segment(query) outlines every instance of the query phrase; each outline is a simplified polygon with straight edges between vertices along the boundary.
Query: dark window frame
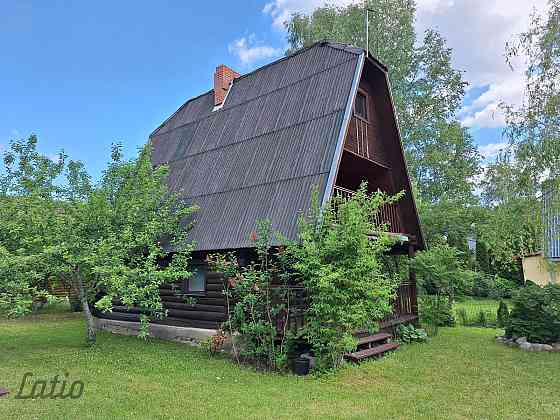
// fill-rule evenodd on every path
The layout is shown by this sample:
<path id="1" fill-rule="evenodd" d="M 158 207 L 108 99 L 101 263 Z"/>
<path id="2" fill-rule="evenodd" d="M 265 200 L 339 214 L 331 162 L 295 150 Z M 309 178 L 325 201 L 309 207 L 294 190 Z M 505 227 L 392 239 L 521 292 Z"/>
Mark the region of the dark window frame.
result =
<path id="1" fill-rule="evenodd" d="M 183 293 L 189 295 L 194 295 L 199 296 L 207 294 L 207 279 L 208 267 L 203 264 L 193 264 L 191 271 L 193 272 L 193 276 L 189 278 L 183 280 Z M 203 290 L 191 290 L 191 281 L 194 276 L 194 271 L 200 270 L 203 274 L 204 278 L 204 283 Z"/>
<path id="2" fill-rule="evenodd" d="M 360 89 L 358 89 L 354 103 L 353 111 L 355 117 L 356 117 L 366 122 L 369 122 L 369 117 L 370 113 L 369 106 L 369 95 L 364 90 Z M 361 95 L 364 99 L 364 107 L 365 115 L 362 115 L 358 113 L 356 108 L 358 97 Z"/>

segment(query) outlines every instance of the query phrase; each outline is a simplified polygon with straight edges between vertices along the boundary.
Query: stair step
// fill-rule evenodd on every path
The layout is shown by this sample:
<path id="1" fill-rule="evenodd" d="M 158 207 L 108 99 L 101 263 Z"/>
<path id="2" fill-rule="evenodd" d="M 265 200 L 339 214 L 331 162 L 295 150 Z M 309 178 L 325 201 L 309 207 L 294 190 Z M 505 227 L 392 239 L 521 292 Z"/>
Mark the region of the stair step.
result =
<path id="1" fill-rule="evenodd" d="M 377 356 L 381 355 L 389 351 L 397 349 L 399 346 L 399 344 L 394 342 L 387 343 L 367 349 L 358 351 L 351 353 L 345 355 L 345 358 L 352 361 L 357 362 L 370 357 Z"/>
<path id="2" fill-rule="evenodd" d="M 386 340 L 390 338 L 391 338 L 391 334 L 390 334 L 382 332 L 381 333 L 377 333 L 372 335 L 368 335 L 363 337 L 359 337 L 358 340 L 358 346 L 370 343 L 378 342 Z"/>

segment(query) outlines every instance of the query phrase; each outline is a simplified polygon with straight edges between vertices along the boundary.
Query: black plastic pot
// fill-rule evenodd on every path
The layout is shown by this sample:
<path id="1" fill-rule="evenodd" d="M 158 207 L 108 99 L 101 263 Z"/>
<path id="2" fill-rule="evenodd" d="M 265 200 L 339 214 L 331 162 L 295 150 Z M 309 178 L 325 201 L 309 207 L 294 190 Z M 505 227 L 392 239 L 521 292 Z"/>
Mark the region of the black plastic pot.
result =
<path id="1" fill-rule="evenodd" d="M 297 375 L 303 376 L 308 374 L 310 369 L 310 363 L 309 359 L 299 357 L 294 360 L 294 373 Z"/>

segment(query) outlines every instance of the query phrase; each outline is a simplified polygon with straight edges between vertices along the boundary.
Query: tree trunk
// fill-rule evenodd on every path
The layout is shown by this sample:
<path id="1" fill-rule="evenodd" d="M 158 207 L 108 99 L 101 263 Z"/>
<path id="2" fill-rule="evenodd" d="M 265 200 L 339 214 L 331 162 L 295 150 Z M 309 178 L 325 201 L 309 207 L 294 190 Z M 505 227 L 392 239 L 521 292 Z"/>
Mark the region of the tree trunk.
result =
<path id="1" fill-rule="evenodd" d="M 80 301 L 82 305 L 84 315 L 86 320 L 87 336 L 87 344 L 94 344 L 96 340 L 96 329 L 94 319 L 89 307 L 87 299 L 87 295 L 86 291 L 84 287 L 83 280 L 80 273 L 78 271 L 75 276 Z"/>

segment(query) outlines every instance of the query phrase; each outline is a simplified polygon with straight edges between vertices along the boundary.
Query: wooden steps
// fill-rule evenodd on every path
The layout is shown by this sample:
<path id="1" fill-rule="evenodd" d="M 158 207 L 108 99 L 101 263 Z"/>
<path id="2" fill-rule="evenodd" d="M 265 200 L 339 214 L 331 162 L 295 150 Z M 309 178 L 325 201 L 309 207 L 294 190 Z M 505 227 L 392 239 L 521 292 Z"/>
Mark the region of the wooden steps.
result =
<path id="1" fill-rule="evenodd" d="M 391 335 L 387 333 L 381 332 L 379 333 L 358 338 L 358 347 L 362 346 L 363 345 L 372 343 L 385 341 L 390 338 L 391 338 Z"/>
<path id="2" fill-rule="evenodd" d="M 390 341 L 392 335 L 383 331 L 372 335 L 364 335 L 363 333 L 359 333 L 358 339 L 357 350 L 354 352 L 346 354 L 345 359 L 356 362 L 372 357 L 377 357 L 381 356 L 387 352 L 398 348 L 400 344 Z"/>
<path id="3" fill-rule="evenodd" d="M 371 357 L 380 356 L 389 351 L 397 349 L 400 344 L 393 342 L 383 344 L 377 345 L 373 347 L 351 353 L 345 355 L 346 359 L 354 362 L 358 362 Z"/>

